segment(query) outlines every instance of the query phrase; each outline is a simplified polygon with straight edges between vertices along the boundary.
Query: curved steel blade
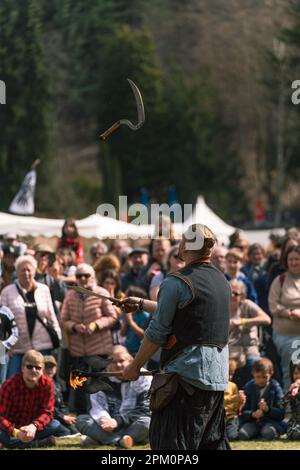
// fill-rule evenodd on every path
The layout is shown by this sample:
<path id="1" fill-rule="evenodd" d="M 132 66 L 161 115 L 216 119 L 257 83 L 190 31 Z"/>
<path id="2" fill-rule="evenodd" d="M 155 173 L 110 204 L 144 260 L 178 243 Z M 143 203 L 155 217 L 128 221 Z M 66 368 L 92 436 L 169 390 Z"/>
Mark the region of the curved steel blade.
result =
<path id="1" fill-rule="evenodd" d="M 136 125 L 135 125 L 130 121 L 127 119 L 123 119 L 119 120 L 120 124 L 124 124 L 131 128 L 133 130 L 138 130 L 143 124 L 145 120 L 145 115 L 143 102 L 141 94 L 138 88 L 134 82 L 131 79 L 127 78 L 127 80 L 129 83 L 132 89 L 135 99 L 137 107 L 138 117 L 138 121 Z"/>

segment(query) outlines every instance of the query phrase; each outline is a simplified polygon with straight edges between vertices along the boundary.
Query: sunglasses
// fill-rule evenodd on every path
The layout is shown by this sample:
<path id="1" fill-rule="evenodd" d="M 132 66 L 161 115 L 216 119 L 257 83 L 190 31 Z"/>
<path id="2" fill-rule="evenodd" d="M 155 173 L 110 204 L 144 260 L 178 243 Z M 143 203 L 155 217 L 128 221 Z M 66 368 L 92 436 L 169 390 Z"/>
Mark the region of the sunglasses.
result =
<path id="1" fill-rule="evenodd" d="M 237 292 L 232 292 L 232 296 L 235 296 L 236 297 L 241 295 L 241 293 Z"/>
<path id="2" fill-rule="evenodd" d="M 47 363 L 46 365 L 45 363 L 45 368 L 47 369 L 51 369 L 55 367 L 56 367 L 56 365 L 51 363 Z"/>
<path id="3" fill-rule="evenodd" d="M 38 366 L 30 364 L 26 364 L 25 367 L 29 370 L 37 369 L 35 370 L 39 371 L 42 370 L 42 366 Z"/>
<path id="4" fill-rule="evenodd" d="M 84 277 L 84 278 L 88 278 L 92 275 L 88 273 L 85 274 L 83 273 L 81 274 L 76 274 L 76 279 L 80 279 Z"/>

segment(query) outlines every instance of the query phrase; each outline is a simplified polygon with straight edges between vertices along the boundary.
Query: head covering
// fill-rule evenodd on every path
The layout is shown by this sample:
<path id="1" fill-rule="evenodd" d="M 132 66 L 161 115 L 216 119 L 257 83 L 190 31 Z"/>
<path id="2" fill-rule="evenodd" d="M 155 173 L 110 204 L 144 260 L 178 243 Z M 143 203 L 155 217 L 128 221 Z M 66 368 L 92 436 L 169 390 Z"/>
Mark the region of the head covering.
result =
<path id="1" fill-rule="evenodd" d="M 4 240 L 16 240 L 17 238 L 17 234 L 14 232 L 10 232 L 6 234 L 3 237 Z"/>
<path id="2" fill-rule="evenodd" d="M 147 249 L 140 247 L 135 247 L 137 248 L 133 248 L 131 252 L 130 252 L 128 256 L 130 257 L 131 256 L 137 254 L 147 254 L 148 256 L 149 252 Z"/>
<path id="3" fill-rule="evenodd" d="M 188 228 L 184 233 L 184 237 L 186 241 L 186 251 L 193 251 L 198 252 L 198 255 L 203 257 L 210 256 L 214 245 L 216 242 L 216 238 L 213 232 L 205 225 L 197 223 L 190 226 Z"/>
<path id="4" fill-rule="evenodd" d="M 39 243 L 41 244 L 36 244 L 34 247 L 35 252 L 41 252 L 50 253 L 54 253 L 54 251 L 49 245 L 44 243 Z"/>
<path id="5" fill-rule="evenodd" d="M 20 247 L 18 246 L 7 245 L 3 245 L 2 248 L 3 254 L 6 255 L 11 255 L 17 258 L 18 257 L 20 256 Z"/>

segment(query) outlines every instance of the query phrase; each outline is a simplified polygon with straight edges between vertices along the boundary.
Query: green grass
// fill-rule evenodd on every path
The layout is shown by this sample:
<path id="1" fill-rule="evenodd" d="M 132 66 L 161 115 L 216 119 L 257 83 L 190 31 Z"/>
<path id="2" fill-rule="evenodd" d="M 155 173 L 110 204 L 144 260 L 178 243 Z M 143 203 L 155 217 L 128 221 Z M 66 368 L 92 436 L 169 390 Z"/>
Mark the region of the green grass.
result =
<path id="1" fill-rule="evenodd" d="M 282 438 L 271 442 L 254 440 L 250 441 L 240 441 L 232 442 L 231 445 L 233 450 L 300 450 L 300 442 L 293 442 L 289 441 L 284 438 Z M 114 447 L 106 446 L 92 446 L 88 448 L 80 448 L 80 438 L 75 438 L 66 440 L 60 439 L 57 440 L 57 446 L 52 448 L 44 449 L 36 449 L 39 450 L 105 450 L 113 450 L 117 452 L 118 448 Z M 148 444 L 143 446 L 137 446 L 133 447 L 133 450 L 149 450 L 150 448 Z M 124 449 L 118 449 L 120 450 L 124 451 Z"/>

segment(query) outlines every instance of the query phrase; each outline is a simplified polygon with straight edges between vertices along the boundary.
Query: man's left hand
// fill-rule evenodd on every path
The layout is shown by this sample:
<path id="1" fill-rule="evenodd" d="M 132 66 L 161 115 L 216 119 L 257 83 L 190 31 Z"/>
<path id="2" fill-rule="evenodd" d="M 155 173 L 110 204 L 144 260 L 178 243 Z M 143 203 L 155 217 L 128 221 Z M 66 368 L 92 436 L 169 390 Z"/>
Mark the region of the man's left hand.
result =
<path id="1" fill-rule="evenodd" d="M 138 379 L 140 374 L 140 368 L 138 367 L 133 363 L 132 363 L 126 367 L 123 372 L 122 379 L 123 380 L 127 380 L 134 381 Z"/>

